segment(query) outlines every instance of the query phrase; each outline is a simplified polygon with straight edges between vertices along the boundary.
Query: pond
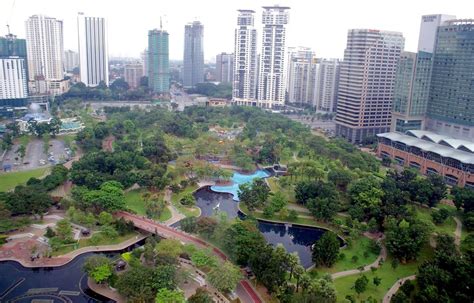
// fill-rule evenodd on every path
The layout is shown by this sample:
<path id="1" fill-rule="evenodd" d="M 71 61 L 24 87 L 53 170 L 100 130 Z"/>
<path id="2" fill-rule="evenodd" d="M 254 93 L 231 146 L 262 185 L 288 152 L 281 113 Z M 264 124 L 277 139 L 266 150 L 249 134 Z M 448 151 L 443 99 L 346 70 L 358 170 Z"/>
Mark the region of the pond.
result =
<path id="1" fill-rule="evenodd" d="M 308 269 L 312 264 L 310 246 L 321 237 L 325 230 L 311 227 L 279 223 L 274 223 L 258 220 L 258 228 L 263 235 L 267 242 L 273 245 L 282 244 L 289 253 L 296 252 L 299 256 L 301 261 L 301 265 Z M 234 199 L 234 196 L 229 193 L 219 193 L 212 191 L 213 187 L 204 187 L 195 192 L 196 203 L 201 209 L 201 216 L 213 216 L 217 211 L 227 213 L 229 218 L 243 217 L 243 214 L 239 211 L 238 204 Z"/>
<path id="2" fill-rule="evenodd" d="M 234 201 L 239 201 L 238 193 L 239 185 L 247 183 L 252 181 L 257 178 L 265 178 L 270 176 L 270 173 L 264 170 L 258 170 L 251 174 L 242 174 L 238 172 L 234 172 L 231 180 L 232 184 L 230 185 L 221 186 L 217 185 L 211 186 L 211 190 L 215 192 L 224 193 L 228 193 L 232 195 Z"/>
<path id="3" fill-rule="evenodd" d="M 49 302 L 70 302 L 79 303 L 102 302 L 115 302 L 92 291 L 87 285 L 87 277 L 82 268 L 86 259 L 95 253 L 86 253 L 77 257 L 67 264 L 59 267 L 31 268 L 26 268 L 17 262 L 9 261 L 0 262 L 0 302 L 32 302 L 32 300 L 53 300 Z M 105 253 L 105 255 L 111 258 L 118 256 L 119 252 Z M 127 251 L 144 243 L 143 241 L 133 245 L 127 249 L 122 251 Z M 48 294 L 43 293 L 49 290 Z"/>

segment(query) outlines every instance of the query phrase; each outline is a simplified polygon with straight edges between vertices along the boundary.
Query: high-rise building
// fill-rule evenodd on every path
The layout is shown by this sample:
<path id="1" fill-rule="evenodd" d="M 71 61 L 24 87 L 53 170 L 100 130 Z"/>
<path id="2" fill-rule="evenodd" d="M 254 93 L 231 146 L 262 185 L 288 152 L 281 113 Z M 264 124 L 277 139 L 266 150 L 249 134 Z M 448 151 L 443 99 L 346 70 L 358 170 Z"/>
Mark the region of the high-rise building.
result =
<path id="1" fill-rule="evenodd" d="M 428 102 L 426 126 L 428 130 L 432 130 L 442 134 L 446 134 L 456 138 L 465 138 L 474 139 L 474 23 L 474 19 L 460 19 L 447 21 L 442 25 L 438 27 L 437 36 L 434 53 L 429 100 Z"/>
<path id="2" fill-rule="evenodd" d="M 170 81 L 169 56 L 169 35 L 167 31 L 155 29 L 148 32 L 148 51 L 147 60 L 148 78 L 149 88 L 155 93 L 169 93 Z"/>
<path id="3" fill-rule="evenodd" d="M 183 68 L 183 85 L 186 87 L 190 87 L 194 86 L 198 83 L 204 82 L 204 61 L 203 40 L 204 28 L 201 22 L 197 21 L 193 21 L 195 22 L 186 25 L 185 30 Z"/>
<path id="4" fill-rule="evenodd" d="M 233 83 L 234 54 L 223 53 L 216 55 L 216 80 L 223 83 Z"/>
<path id="5" fill-rule="evenodd" d="M 66 52 L 65 50 L 64 60 L 65 58 L 64 63 L 65 71 L 70 72 L 72 72 L 75 68 L 79 67 L 79 57 L 78 53 L 71 50 L 67 50 Z"/>
<path id="6" fill-rule="evenodd" d="M 24 39 L 17 39 L 15 35 L 9 34 L 4 37 L 0 37 L 0 108 L 20 106 L 25 106 L 27 103 L 28 89 L 27 91 L 28 77 L 27 79 L 26 42 Z M 0 110 L 0 114 L 3 114 L 3 110 Z"/>
<path id="7" fill-rule="evenodd" d="M 141 51 L 140 59 L 141 57 L 141 61 L 143 68 L 143 76 L 149 77 L 148 76 L 148 68 L 147 70 L 148 62 L 148 49 L 145 49 L 142 53 Z"/>
<path id="8" fill-rule="evenodd" d="M 28 74 L 30 82 L 36 80 L 49 82 L 52 81 L 61 81 L 64 77 L 64 69 L 63 26 L 63 22 L 54 18 L 38 15 L 33 15 L 25 22 L 26 28 L 26 39 L 28 63 Z"/>
<path id="9" fill-rule="evenodd" d="M 437 14 L 422 16 L 421 21 L 419 37 L 418 49 L 417 53 L 406 52 L 402 53 L 397 70 L 394 89 L 392 119 L 391 130 L 404 133 L 408 130 L 419 130 L 425 128 L 426 121 L 425 117 L 428 103 L 433 59 L 433 54 L 436 43 L 436 35 L 437 29 L 444 21 L 455 18 L 454 16 Z"/>
<path id="10" fill-rule="evenodd" d="M 389 131 L 391 122 L 391 114 L 394 82 L 397 64 L 404 46 L 404 36 L 398 32 L 385 31 L 369 29 L 352 29 L 348 31 L 347 44 L 344 54 L 344 60 L 341 65 L 340 72 L 338 93 L 336 123 L 336 134 L 354 143 L 359 143 L 367 137 Z"/>
<path id="11" fill-rule="evenodd" d="M 126 64 L 124 67 L 124 80 L 128 83 L 130 88 L 136 88 L 140 86 L 140 80 L 143 76 L 143 65 L 140 63 L 136 63 L 132 64 Z"/>
<path id="12" fill-rule="evenodd" d="M 318 59 L 317 68 L 316 82 L 315 89 L 315 99 L 314 103 L 317 110 L 328 112 L 335 112 L 337 104 L 337 95 L 339 82 L 340 64 L 339 59 Z"/>
<path id="13" fill-rule="evenodd" d="M 307 104 L 311 106 L 315 106 L 315 91 L 317 72 L 317 60 L 314 52 L 310 48 L 304 47 L 289 48 L 288 57 L 288 70 L 287 83 L 288 101 L 291 103 Z"/>
<path id="14" fill-rule="evenodd" d="M 438 27 L 448 20 L 454 19 L 457 17 L 452 15 L 435 14 L 433 15 L 426 15 L 422 16 L 420 28 L 419 38 L 418 45 L 418 51 L 421 51 L 429 53 L 433 53 L 435 48 L 436 36 Z"/>
<path id="15" fill-rule="evenodd" d="M 419 130 L 425 128 L 425 117 L 428 101 L 430 85 L 432 64 L 433 54 L 422 51 L 417 53 L 407 52 L 402 52 L 397 69 L 394 86 L 393 100 L 392 121 L 391 130 L 404 133 L 408 130 Z"/>
<path id="16" fill-rule="evenodd" d="M 235 30 L 234 67 L 233 86 L 233 101 L 239 105 L 247 105 L 256 106 L 257 70 L 258 72 L 257 59 L 257 32 L 254 26 L 254 16 L 255 12 L 252 10 L 238 10 L 237 27 Z"/>
<path id="17" fill-rule="evenodd" d="M 272 6 L 263 7 L 262 21 L 263 25 L 262 34 L 262 46 L 260 56 L 259 78 L 258 85 L 258 99 L 257 106 L 265 108 L 271 108 L 281 106 L 285 104 L 286 82 L 285 48 L 286 42 L 286 29 L 285 27 L 289 20 L 289 7 Z"/>
<path id="18" fill-rule="evenodd" d="M 109 75 L 107 25 L 105 18 L 97 17 L 86 17 L 83 13 L 79 13 L 77 18 L 78 26 L 79 48 L 80 74 L 81 81 L 87 86 L 94 87 L 103 82 L 108 86 L 109 84 Z"/>

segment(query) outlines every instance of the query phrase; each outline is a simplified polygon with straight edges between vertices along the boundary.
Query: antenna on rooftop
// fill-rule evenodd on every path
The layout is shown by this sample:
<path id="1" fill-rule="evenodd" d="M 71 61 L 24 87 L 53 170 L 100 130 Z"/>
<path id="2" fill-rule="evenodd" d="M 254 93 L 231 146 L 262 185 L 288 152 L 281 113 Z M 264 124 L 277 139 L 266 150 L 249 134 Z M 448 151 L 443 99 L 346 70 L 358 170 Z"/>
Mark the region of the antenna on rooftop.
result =
<path id="1" fill-rule="evenodd" d="M 162 18 L 160 15 L 160 30 L 164 29 L 163 28 L 162 23 Z"/>

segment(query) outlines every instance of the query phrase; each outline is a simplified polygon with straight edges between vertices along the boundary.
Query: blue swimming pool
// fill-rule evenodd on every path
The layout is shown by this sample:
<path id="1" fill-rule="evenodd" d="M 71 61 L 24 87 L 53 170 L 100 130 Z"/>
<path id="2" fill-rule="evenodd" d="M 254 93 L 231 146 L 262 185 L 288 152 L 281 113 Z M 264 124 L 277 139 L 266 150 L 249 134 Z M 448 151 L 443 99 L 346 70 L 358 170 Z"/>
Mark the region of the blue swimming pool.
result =
<path id="1" fill-rule="evenodd" d="M 264 170 L 258 170 L 253 173 L 249 175 L 247 174 L 242 174 L 235 171 L 233 175 L 231 180 L 233 185 L 221 186 L 217 185 L 211 186 L 211 190 L 215 192 L 222 193 L 227 193 L 232 194 L 234 201 L 239 201 L 238 194 L 239 185 L 247 183 L 252 181 L 257 178 L 265 178 L 270 176 L 270 174 Z"/>

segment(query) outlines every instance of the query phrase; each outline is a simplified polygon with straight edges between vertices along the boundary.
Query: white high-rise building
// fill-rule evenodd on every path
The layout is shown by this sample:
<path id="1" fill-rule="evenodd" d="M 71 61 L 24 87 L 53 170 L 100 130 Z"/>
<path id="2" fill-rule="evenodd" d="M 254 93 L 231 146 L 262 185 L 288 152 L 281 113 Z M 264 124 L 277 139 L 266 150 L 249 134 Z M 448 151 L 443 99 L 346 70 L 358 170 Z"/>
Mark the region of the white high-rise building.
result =
<path id="1" fill-rule="evenodd" d="M 443 24 L 446 20 L 456 19 L 456 16 L 452 15 L 435 14 L 433 15 L 426 15 L 422 16 L 418 45 L 418 51 L 428 52 L 429 53 L 433 53 L 435 48 L 436 38 L 436 34 L 439 26 Z"/>
<path id="2" fill-rule="evenodd" d="M 72 72 L 74 68 L 80 67 L 79 66 L 79 58 L 78 53 L 71 50 L 67 50 L 66 52 L 65 50 L 65 54 L 64 59 L 65 57 L 64 63 L 65 71 L 70 72 Z"/>
<path id="3" fill-rule="evenodd" d="M 16 99 L 22 99 L 27 98 L 28 94 L 27 89 L 26 60 L 17 56 L 9 56 L 11 57 L 1 58 L 0 56 L 0 100 L 3 100 L 0 105 L 5 105 L 4 103 L 8 103 L 7 100 Z M 5 104 L 7 105 L 11 105 L 13 104 Z"/>
<path id="4" fill-rule="evenodd" d="M 257 66 L 257 32 L 254 26 L 254 17 L 255 11 L 251 10 L 238 10 L 237 27 L 235 31 L 234 68 L 233 69 L 234 74 L 233 79 L 233 101 L 240 105 L 248 105 L 255 106 L 256 104 Z"/>
<path id="5" fill-rule="evenodd" d="M 26 37 L 28 65 L 28 75 L 30 81 L 40 80 L 49 81 L 58 81 L 64 79 L 64 58 L 63 35 L 63 22 L 54 18 L 38 15 L 33 15 L 25 21 L 26 29 Z"/>
<path id="6" fill-rule="evenodd" d="M 265 108 L 272 108 L 276 106 L 283 106 L 285 102 L 286 82 L 285 48 L 286 42 L 286 29 L 285 27 L 289 20 L 289 7 L 273 6 L 265 6 L 263 11 L 262 18 L 263 27 L 262 32 L 262 44 L 260 56 L 260 62 L 258 82 L 258 99 L 257 106 Z"/>
<path id="7" fill-rule="evenodd" d="M 374 136 L 379 133 L 388 132 L 390 128 L 392 103 L 395 76 L 400 55 L 404 47 L 403 33 L 370 29 L 350 29 L 347 36 L 347 44 L 344 54 L 344 60 L 341 65 L 340 72 L 338 93 L 336 123 L 336 135 L 345 138 L 353 143 L 360 143 L 367 137 Z"/>
<path id="8" fill-rule="evenodd" d="M 339 82 L 339 77 L 340 63 L 339 59 L 319 59 L 317 65 L 317 76 L 315 92 L 315 105 L 317 110 L 328 112 L 336 112 L 337 97 L 337 93 Z"/>
<path id="9" fill-rule="evenodd" d="M 107 30 L 107 24 L 105 18 L 95 17 L 87 17 L 82 13 L 78 13 L 78 30 L 79 50 L 80 72 L 80 80 L 87 86 L 96 87 L 102 80 L 108 87 L 109 83 L 108 49 Z"/>
<path id="10" fill-rule="evenodd" d="M 288 101 L 291 103 L 307 104 L 311 106 L 315 106 L 315 91 L 317 72 L 317 60 L 314 52 L 310 48 L 302 47 L 297 47 L 293 48 L 289 48 L 288 55 L 288 74 L 287 81 Z"/>

